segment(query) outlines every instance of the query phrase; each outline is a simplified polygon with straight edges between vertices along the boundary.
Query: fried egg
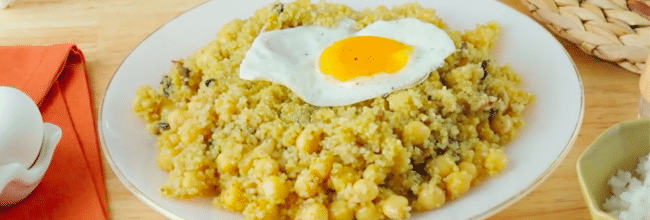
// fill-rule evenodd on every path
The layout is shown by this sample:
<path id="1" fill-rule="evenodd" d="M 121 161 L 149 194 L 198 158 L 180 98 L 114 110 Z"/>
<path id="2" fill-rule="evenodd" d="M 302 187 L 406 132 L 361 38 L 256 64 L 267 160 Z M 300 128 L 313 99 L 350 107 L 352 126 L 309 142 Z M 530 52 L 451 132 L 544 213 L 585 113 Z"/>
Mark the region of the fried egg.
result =
<path id="1" fill-rule="evenodd" d="M 445 31 L 432 24 L 423 22 L 417 19 L 409 18 L 391 21 L 377 21 L 356 32 L 354 30 L 355 21 L 344 17 L 335 28 L 305 26 L 262 32 L 252 43 L 240 65 L 239 78 L 246 80 L 265 80 L 284 85 L 300 97 L 303 101 L 316 106 L 339 106 L 348 105 L 385 95 L 393 91 L 408 88 L 418 84 L 427 78 L 431 72 L 444 64 L 444 59 L 456 50 L 454 43 Z"/>

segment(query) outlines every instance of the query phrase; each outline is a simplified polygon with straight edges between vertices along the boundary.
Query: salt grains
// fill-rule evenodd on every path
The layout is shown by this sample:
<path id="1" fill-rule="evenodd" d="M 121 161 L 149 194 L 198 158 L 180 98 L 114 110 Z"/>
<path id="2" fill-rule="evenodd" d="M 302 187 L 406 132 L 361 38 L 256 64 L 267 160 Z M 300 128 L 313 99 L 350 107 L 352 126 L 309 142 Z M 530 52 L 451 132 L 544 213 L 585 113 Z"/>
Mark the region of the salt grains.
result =
<path id="1" fill-rule="evenodd" d="M 623 220 L 646 220 L 650 219 L 650 177 L 650 163 L 649 159 L 650 155 L 640 158 L 636 171 L 638 175 L 634 176 L 631 172 L 620 170 L 608 180 L 608 185 L 610 185 L 613 196 L 607 199 L 603 205 L 603 209 L 607 211 L 611 214 Z"/>

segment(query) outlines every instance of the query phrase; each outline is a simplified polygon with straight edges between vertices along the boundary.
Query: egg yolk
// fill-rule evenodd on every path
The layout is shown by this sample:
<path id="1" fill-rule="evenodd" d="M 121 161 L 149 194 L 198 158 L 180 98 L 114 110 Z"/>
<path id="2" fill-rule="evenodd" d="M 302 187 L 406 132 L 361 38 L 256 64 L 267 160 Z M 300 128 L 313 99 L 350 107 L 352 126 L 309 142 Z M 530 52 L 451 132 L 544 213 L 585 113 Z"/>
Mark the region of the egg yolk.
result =
<path id="1" fill-rule="evenodd" d="M 397 41 L 388 38 L 372 36 L 356 36 L 354 37 L 346 38 L 338 41 L 325 49 L 321 55 L 320 60 L 320 69 L 322 73 L 330 75 L 339 80 L 346 81 L 361 76 L 371 76 L 378 73 L 394 73 L 403 68 L 406 64 L 412 47 Z"/>

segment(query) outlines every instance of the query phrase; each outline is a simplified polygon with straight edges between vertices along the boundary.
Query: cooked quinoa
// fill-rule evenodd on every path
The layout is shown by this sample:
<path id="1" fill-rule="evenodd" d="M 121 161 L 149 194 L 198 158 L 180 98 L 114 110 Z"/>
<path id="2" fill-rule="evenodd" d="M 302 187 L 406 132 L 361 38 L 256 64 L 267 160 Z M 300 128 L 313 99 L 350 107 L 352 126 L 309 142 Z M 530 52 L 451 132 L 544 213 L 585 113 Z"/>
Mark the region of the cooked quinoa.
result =
<path id="1" fill-rule="evenodd" d="M 435 209 L 461 196 L 486 177 L 494 176 L 506 167 L 507 161 L 503 146 L 515 137 L 518 129 L 523 123 L 521 115 L 525 106 L 534 99 L 533 95 L 517 87 L 521 80 L 511 67 L 499 64 L 489 56 L 489 48 L 496 43 L 500 29 L 496 22 L 488 22 L 463 32 L 449 29 L 435 14 L 434 10 L 411 3 L 389 9 L 383 6 L 356 11 L 344 5 L 321 2 L 314 4 L 307 0 L 301 0 L 291 3 L 276 3 L 258 10 L 247 20 L 236 19 L 224 25 L 217 34 L 217 38 L 186 59 L 174 61 L 170 72 L 164 76 L 158 88 L 143 86 L 137 90 L 132 110 L 146 121 L 148 130 L 157 136 L 157 164 L 169 174 L 168 181 L 159 189 L 162 194 L 174 198 L 211 197 L 214 206 L 243 213 L 246 219 L 407 219 L 411 212 Z M 359 29 L 377 20 L 390 20 L 411 17 L 433 24 L 445 30 L 454 41 L 458 50 L 446 59 L 444 66 L 432 72 L 426 81 L 411 88 L 392 92 L 385 96 L 342 107 L 317 107 L 306 103 L 284 86 L 266 81 L 246 81 L 238 78 L 238 67 L 251 43 L 260 32 L 306 25 L 333 27 L 344 17 L 354 19 Z"/>

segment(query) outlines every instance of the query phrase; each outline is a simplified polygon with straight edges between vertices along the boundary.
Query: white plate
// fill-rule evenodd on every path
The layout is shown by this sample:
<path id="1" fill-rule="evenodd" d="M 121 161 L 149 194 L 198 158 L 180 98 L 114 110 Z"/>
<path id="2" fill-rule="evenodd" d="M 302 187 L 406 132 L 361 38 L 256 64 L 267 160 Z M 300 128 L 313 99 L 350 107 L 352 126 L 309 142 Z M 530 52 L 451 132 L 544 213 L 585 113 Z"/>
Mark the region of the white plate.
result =
<path id="1" fill-rule="evenodd" d="M 521 129 L 520 136 L 508 145 L 506 151 L 510 160 L 509 167 L 498 177 L 489 179 L 470 191 L 460 199 L 447 203 L 440 209 L 416 215 L 413 219 L 483 219 L 499 211 L 521 198 L 544 180 L 561 162 L 576 138 L 582 120 L 584 99 L 581 82 L 571 59 L 558 41 L 535 21 L 499 2 L 490 0 L 420 0 L 423 6 L 436 9 L 437 14 L 454 29 L 463 30 L 472 28 L 478 23 L 496 20 L 502 25 L 502 35 L 498 44 L 492 52 L 499 63 L 509 63 L 524 79 L 522 86 L 536 96 L 536 101 L 528 107 L 524 115 L 527 124 Z M 102 149 L 112 169 L 127 188 L 142 201 L 164 215 L 174 219 L 243 219 L 240 214 L 212 208 L 208 199 L 176 200 L 163 197 L 157 191 L 167 178 L 167 173 L 156 166 L 155 158 L 157 154 L 154 136 L 145 132 L 145 124 L 131 112 L 131 104 L 137 87 L 146 84 L 157 87 L 163 74 L 169 72 L 171 60 L 188 57 L 193 52 L 213 39 L 217 30 L 225 23 L 235 18 L 245 19 L 253 14 L 255 10 L 272 2 L 273 0 L 240 1 L 236 0 L 220 0 L 206 2 L 170 21 L 152 34 L 136 47 L 117 70 L 106 91 L 98 123 Z M 388 6 L 405 3 L 399 0 L 358 0 L 345 3 L 357 10 L 382 4 Z M 333 2 L 343 2 L 343 0 L 329 0 Z"/>

